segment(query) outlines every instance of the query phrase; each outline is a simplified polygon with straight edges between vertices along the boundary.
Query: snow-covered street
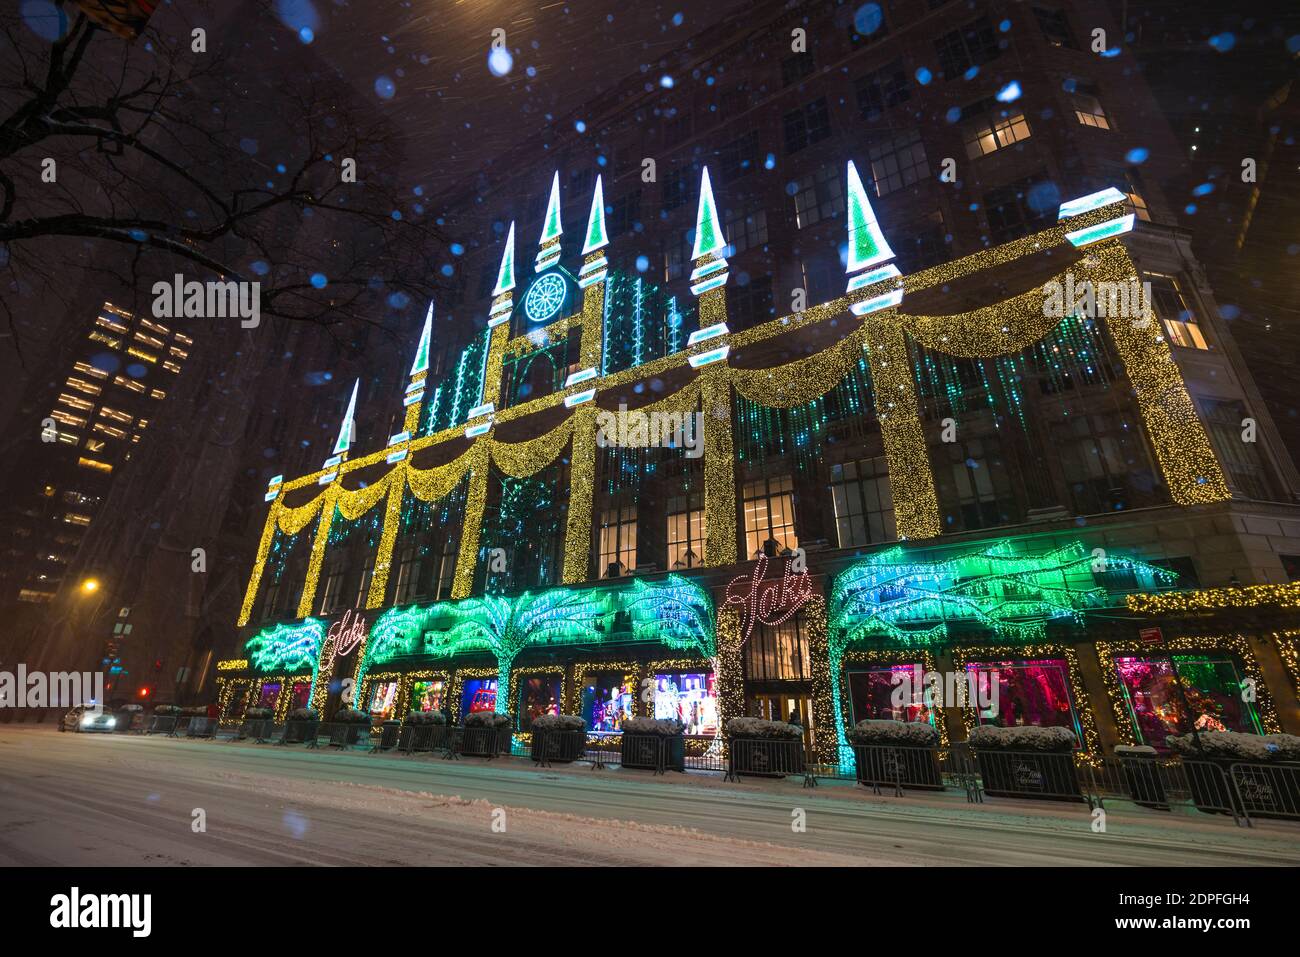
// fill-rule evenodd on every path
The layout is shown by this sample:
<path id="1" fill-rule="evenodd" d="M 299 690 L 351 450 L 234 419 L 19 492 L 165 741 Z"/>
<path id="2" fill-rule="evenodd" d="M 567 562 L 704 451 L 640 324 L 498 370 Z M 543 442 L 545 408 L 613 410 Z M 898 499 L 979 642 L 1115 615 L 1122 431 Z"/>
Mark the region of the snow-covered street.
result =
<path id="1" fill-rule="evenodd" d="M 448 761 L 426 755 L 413 757 L 131 736 L 58 734 L 53 729 L 0 725 L 0 865 L 453 865 L 457 864 L 690 865 L 1015 865 L 1019 864 L 1300 865 L 1300 825 L 1273 822 L 1239 829 L 1230 820 L 1189 811 L 1162 813 L 1118 805 L 1108 808 L 1106 833 L 1095 833 L 1086 806 L 997 800 L 971 807 L 960 793 L 881 798 L 843 782 L 806 790 L 796 781 L 731 784 L 702 773 L 655 778 L 650 773 L 575 766 L 541 770 L 520 759 Z M 207 830 L 195 833 L 196 809 L 202 809 Z M 806 831 L 791 826 L 804 816 Z"/>

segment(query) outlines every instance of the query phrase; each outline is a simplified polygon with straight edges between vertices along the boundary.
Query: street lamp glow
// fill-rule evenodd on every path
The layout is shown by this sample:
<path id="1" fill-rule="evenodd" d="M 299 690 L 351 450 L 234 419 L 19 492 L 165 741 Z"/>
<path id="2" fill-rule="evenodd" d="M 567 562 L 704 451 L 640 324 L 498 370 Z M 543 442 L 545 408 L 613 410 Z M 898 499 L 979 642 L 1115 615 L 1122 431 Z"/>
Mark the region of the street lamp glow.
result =
<path id="1" fill-rule="evenodd" d="M 100 586 L 100 584 L 97 579 L 90 578 L 83 581 L 81 585 L 81 590 L 86 593 L 92 593 L 98 590 Z"/>

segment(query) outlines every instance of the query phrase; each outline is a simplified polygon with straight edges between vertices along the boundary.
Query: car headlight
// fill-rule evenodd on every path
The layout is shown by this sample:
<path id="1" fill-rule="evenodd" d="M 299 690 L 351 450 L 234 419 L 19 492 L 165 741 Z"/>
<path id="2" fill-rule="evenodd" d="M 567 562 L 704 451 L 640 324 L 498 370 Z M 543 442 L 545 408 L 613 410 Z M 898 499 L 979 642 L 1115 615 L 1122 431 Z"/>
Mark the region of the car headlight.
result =
<path id="1" fill-rule="evenodd" d="M 106 721 L 107 726 L 111 728 L 115 726 L 116 720 L 114 717 L 109 717 Z"/>
<path id="2" fill-rule="evenodd" d="M 88 714 L 83 716 L 80 723 L 82 727 L 86 727 L 94 723 L 94 714 Z"/>

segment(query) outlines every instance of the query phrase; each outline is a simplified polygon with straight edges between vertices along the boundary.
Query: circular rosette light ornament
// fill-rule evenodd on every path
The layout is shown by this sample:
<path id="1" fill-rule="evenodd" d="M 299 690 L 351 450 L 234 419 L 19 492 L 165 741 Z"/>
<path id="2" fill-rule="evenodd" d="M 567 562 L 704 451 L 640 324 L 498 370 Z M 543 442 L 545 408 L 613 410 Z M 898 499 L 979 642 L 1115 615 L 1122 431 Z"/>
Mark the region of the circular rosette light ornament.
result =
<path id="1" fill-rule="evenodd" d="M 533 283 L 524 299 L 524 311 L 530 322 L 537 323 L 547 322 L 555 318 L 562 308 L 566 294 L 566 286 L 562 277 L 554 273 L 549 273 L 542 276 Z"/>

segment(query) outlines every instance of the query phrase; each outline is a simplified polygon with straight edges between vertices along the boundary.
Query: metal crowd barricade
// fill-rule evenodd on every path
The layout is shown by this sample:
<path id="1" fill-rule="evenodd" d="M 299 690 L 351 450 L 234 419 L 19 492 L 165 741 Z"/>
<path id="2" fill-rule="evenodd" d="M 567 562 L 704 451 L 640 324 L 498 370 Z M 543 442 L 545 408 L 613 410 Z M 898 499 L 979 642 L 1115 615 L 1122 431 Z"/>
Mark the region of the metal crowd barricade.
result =
<path id="1" fill-rule="evenodd" d="M 230 741 L 240 741 L 251 738 L 258 744 L 267 743 L 271 738 L 274 732 L 274 718 L 266 718 L 262 719 L 244 719 Z"/>
<path id="2" fill-rule="evenodd" d="M 185 732 L 185 738 L 196 738 L 211 739 L 215 738 L 218 724 L 216 719 L 208 717 L 192 716 L 186 725 Z"/>
<path id="3" fill-rule="evenodd" d="M 1025 798 L 1087 802 L 1082 788 L 1072 752 L 1050 752 L 979 750 L 974 752 L 974 766 L 978 771 L 983 794 L 995 797 Z"/>
<path id="4" fill-rule="evenodd" d="M 1233 763 L 1227 771 L 1238 804 L 1248 825 L 1254 817 L 1300 820 L 1300 763 L 1247 763 Z"/>
<path id="5" fill-rule="evenodd" d="M 164 715 L 154 714 L 145 733 L 149 735 L 160 733 L 169 736 L 175 736 L 176 728 L 178 721 L 178 716 L 174 715 Z"/>
<path id="6" fill-rule="evenodd" d="M 314 746 L 320 723 L 318 720 L 291 720 L 285 722 L 282 729 L 280 739 L 275 743 L 281 746 L 291 744 L 312 742 L 310 746 Z"/>
<path id="7" fill-rule="evenodd" d="M 742 776 L 783 777 L 794 775 L 806 775 L 803 743 L 801 739 L 733 738 L 728 744 L 725 780 L 736 781 Z"/>

